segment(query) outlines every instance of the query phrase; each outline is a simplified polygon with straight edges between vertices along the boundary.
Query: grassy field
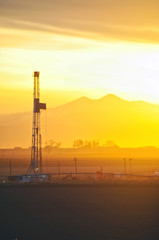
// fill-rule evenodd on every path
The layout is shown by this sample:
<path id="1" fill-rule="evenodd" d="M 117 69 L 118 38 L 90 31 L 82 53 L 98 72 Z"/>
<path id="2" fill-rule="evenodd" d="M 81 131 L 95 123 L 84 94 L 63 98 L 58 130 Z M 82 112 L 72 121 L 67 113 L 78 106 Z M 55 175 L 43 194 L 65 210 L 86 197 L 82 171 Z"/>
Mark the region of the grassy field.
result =
<path id="1" fill-rule="evenodd" d="M 3 240 L 21 239 L 26 240 L 38 239 L 73 240 L 114 240 L 118 239 L 125 240 L 130 240 L 159 239 L 159 203 L 159 186 L 151 185 L 97 185 L 79 185 L 65 185 L 67 184 L 55 185 L 51 184 L 47 185 L 38 184 L 40 185 L 12 185 L 0 186 L 0 239 Z"/>
<path id="2" fill-rule="evenodd" d="M 124 174 L 126 171 L 126 174 L 130 174 L 130 173 L 134 174 L 149 175 L 154 175 L 154 172 L 158 172 L 159 170 L 159 159 L 153 159 L 149 158 L 145 159 L 127 159 L 124 162 L 124 158 L 115 158 L 111 159 L 105 158 L 100 159 L 96 158 L 80 158 L 82 159 L 77 159 L 77 168 L 78 172 L 82 172 L 87 173 L 91 172 L 95 173 L 102 170 L 103 173 L 119 173 Z M 53 158 L 47 161 L 43 161 L 43 172 L 48 173 L 59 173 L 57 172 L 73 173 L 76 171 L 75 168 L 75 162 L 73 158 Z M 18 174 L 25 174 L 30 164 L 30 160 L 26 161 L 22 159 L 17 161 L 18 160 L 14 160 L 6 159 L 4 161 L 0 160 L 0 175 L 10 175 L 10 165 L 11 167 L 11 174 L 15 175 Z"/>

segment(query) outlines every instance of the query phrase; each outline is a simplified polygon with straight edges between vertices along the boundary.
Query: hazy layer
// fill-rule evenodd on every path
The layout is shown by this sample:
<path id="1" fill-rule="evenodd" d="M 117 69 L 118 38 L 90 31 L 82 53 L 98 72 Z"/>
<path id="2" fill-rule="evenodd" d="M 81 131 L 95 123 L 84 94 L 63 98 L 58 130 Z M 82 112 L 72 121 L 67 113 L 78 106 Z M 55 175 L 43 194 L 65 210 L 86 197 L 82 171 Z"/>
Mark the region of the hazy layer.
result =
<path id="1" fill-rule="evenodd" d="M 107 0 L 92 1 L 88 0 L 84 1 L 61 0 L 57 1 L 38 1 L 0 0 L 0 90 L 1 88 L 0 101 L 4 103 L 0 113 L 20 112 L 31 109 L 30 99 L 32 88 L 32 79 L 31 75 L 34 70 L 39 70 L 41 73 L 41 88 L 55 91 L 51 94 L 57 96 L 56 90 L 60 96 L 46 99 L 50 107 L 63 103 L 75 98 L 74 90 L 77 94 L 77 97 L 84 95 L 94 98 L 98 98 L 107 93 L 113 93 L 129 100 L 135 99 L 141 99 L 152 102 L 159 103 L 158 94 L 159 90 L 158 81 L 159 72 L 158 68 L 159 62 L 159 25 L 158 10 L 159 4 L 157 0 L 137 1 L 133 1 L 117 0 L 113 1 Z M 25 89 L 29 89 L 30 95 L 26 93 Z M 69 98 L 67 93 L 64 91 L 69 91 Z M 9 90 L 12 89 L 13 93 Z"/>
<path id="2" fill-rule="evenodd" d="M 79 0 L 75 1 L 70 0 L 48 1 L 50 0 L 42 1 L 19 1 L 5 0 L 7 1 L 0 0 L 0 10 L 1 22 L 0 26 L 7 28 L 14 28 L 34 30 L 40 30 L 53 33 L 59 32 L 63 34 L 68 34 L 72 35 L 79 34 L 85 37 L 92 35 L 93 38 L 125 40 L 131 41 L 152 42 L 159 42 L 159 24 L 158 13 L 159 3 L 155 0 L 128 1 L 124 0 L 117 0 L 113 1 L 107 0 L 92 1 L 88 0 L 84 1 Z"/>
<path id="3" fill-rule="evenodd" d="M 109 95 L 97 100 L 91 100 L 85 97 L 76 100 L 52 109 L 48 109 L 46 113 L 42 113 L 42 126 L 43 144 L 45 145 L 46 141 L 52 139 L 56 141 L 61 142 L 63 147 L 70 147 L 73 145 L 73 141 L 77 139 L 89 140 L 98 139 L 102 145 L 108 140 L 112 140 L 120 146 L 125 147 L 152 146 L 158 146 L 159 124 L 158 126 L 159 118 L 159 106 L 140 101 L 134 102 L 129 102 L 121 99 L 113 95 Z M 0 144 L 1 147 L 13 147 L 17 146 L 26 147 L 30 146 L 31 142 L 32 114 L 31 112 L 29 113 L 23 113 L 8 115 L 1 115 L 0 122 L 0 133 L 1 131 Z"/>

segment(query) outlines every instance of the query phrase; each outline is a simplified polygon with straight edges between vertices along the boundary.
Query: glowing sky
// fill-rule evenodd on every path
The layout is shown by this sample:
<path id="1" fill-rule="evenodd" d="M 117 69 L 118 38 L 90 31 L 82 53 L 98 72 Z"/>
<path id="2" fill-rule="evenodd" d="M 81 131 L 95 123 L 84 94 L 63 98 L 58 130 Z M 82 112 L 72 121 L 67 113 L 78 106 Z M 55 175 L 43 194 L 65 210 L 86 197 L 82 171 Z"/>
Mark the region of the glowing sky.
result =
<path id="1" fill-rule="evenodd" d="M 109 93 L 112 93 L 129 100 L 135 100 L 140 99 L 159 104 L 159 17 L 158 13 L 159 5 L 159 1 L 155 0 L 148 1 L 113 0 L 101 0 L 95 1 L 85 0 L 61 0 L 55 1 L 47 0 L 43 1 L 5 0 L 0 0 L 0 87 L 1 89 L 0 100 L 3 105 L 1 108 L 1 113 L 6 113 L 32 110 L 32 88 L 33 82 L 32 73 L 35 69 L 41 72 L 40 78 L 42 91 L 42 96 L 47 102 L 49 107 L 55 106 L 85 95 L 92 98 L 99 98 Z"/>

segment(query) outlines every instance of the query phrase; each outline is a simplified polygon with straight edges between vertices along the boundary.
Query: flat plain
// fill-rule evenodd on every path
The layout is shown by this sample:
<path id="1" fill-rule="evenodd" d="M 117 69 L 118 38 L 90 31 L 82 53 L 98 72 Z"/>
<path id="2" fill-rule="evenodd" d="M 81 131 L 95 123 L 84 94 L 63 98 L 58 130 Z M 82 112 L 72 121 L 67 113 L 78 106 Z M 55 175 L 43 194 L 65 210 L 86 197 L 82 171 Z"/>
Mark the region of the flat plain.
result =
<path id="1" fill-rule="evenodd" d="M 15 239 L 30 240 L 34 239 L 77 240 L 130 240 L 159 239 L 159 185 L 147 184 L 123 184 L 119 185 L 107 184 L 46 184 L 0 185 L 0 240 L 11 240 Z"/>

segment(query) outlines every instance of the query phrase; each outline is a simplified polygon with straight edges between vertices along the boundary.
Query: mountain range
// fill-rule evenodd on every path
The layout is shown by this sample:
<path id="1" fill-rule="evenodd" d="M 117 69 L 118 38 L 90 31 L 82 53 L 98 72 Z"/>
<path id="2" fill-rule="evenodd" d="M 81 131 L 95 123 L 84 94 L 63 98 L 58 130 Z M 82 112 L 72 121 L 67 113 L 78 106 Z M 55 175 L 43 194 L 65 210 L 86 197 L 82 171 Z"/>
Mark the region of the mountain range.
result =
<path id="1" fill-rule="evenodd" d="M 73 141 L 77 139 L 90 140 L 99 140 L 101 145 L 110 140 L 114 141 L 117 144 L 122 147 L 154 146 L 159 146 L 159 105 L 152 104 L 141 101 L 127 101 L 111 94 L 109 94 L 99 99 L 93 100 L 86 97 L 82 97 L 66 104 L 53 108 L 41 113 L 41 126 L 43 141 L 43 146 L 50 139 L 61 142 L 63 147 L 72 147 Z M 0 149 L 5 147 L 9 148 L 18 146 L 21 147 L 27 147 L 31 145 L 32 123 L 32 112 L 27 112 L 25 113 L 21 113 L 5 115 L 0 115 Z"/>

